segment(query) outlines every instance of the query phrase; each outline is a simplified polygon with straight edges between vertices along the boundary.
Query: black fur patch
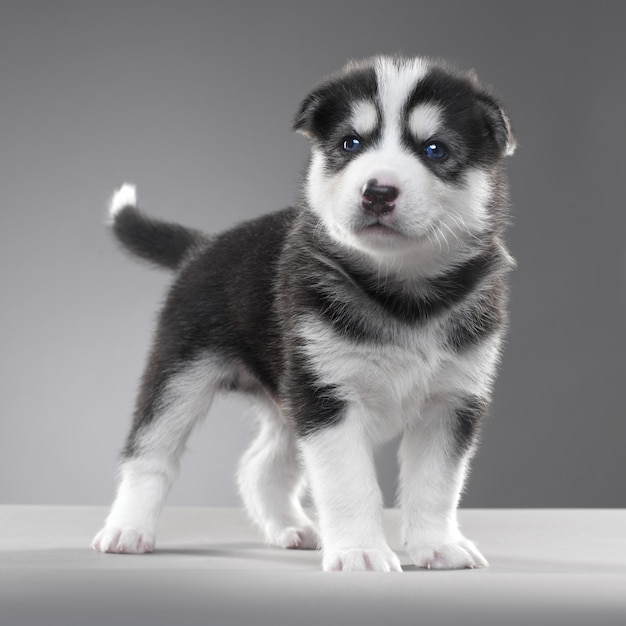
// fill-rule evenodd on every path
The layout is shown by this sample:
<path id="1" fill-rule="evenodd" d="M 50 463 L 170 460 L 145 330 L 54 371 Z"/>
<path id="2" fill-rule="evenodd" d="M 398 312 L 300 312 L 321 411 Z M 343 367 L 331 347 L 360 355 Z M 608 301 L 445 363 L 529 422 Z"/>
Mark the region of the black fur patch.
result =
<path id="1" fill-rule="evenodd" d="M 191 249 L 206 243 L 207 238 L 204 234 L 177 224 L 154 219 L 141 212 L 138 208 L 129 206 L 124 208 L 116 214 L 113 224 L 113 231 L 118 240 L 130 251 L 136 255 L 152 263 L 171 269 L 177 269 Z"/>
<path id="2" fill-rule="evenodd" d="M 476 441 L 481 421 L 488 409 L 489 405 L 487 401 L 476 396 L 470 396 L 464 400 L 462 404 L 455 411 L 454 439 L 455 445 L 454 452 L 456 456 L 460 457 L 467 453 L 471 447 Z"/>
<path id="3" fill-rule="evenodd" d="M 508 127 L 501 109 L 495 99 L 489 94 L 475 85 L 467 76 L 442 66 L 432 68 L 424 79 L 417 84 L 405 107 L 405 120 L 416 105 L 428 103 L 436 104 L 441 110 L 443 117 L 442 127 L 436 136 L 427 139 L 442 141 L 448 147 L 448 157 L 441 161 L 430 159 L 424 156 L 424 144 L 416 141 L 406 126 L 403 136 L 404 143 L 410 149 L 441 179 L 451 182 L 460 181 L 463 173 L 468 167 L 491 166 L 501 157 L 509 139 Z"/>
<path id="4" fill-rule="evenodd" d="M 294 209 L 288 209 L 245 223 L 218 236 L 183 267 L 171 289 L 160 315 L 154 341 L 137 403 L 134 422 L 125 452 L 132 453 L 135 435 L 154 418 L 159 400 L 169 380 L 188 363 L 205 354 L 212 354 L 222 359 L 225 364 L 238 364 L 271 395 L 276 396 L 282 364 L 280 332 L 273 304 L 276 266 L 287 231 L 295 216 Z M 230 388 L 241 387 L 236 378 L 227 375 L 224 384 Z"/>
<path id="5" fill-rule="evenodd" d="M 462 351 L 479 343 L 494 333 L 503 329 L 506 323 L 506 289 L 503 279 L 495 279 L 492 284 L 470 300 L 467 305 L 450 318 L 447 328 L 447 335 L 448 345 L 457 352 Z"/>
<path id="6" fill-rule="evenodd" d="M 374 100 L 378 90 L 376 75 L 373 67 L 357 69 L 347 74 L 341 73 L 323 83 L 311 92 L 302 103 L 294 121 L 293 129 L 311 134 L 322 141 L 328 141 L 331 136 L 337 132 L 337 127 L 350 117 L 352 110 L 352 105 L 359 100 Z"/>
<path id="7" fill-rule="evenodd" d="M 457 304 L 471 292 L 479 282 L 493 271 L 498 261 L 494 251 L 485 251 L 464 263 L 436 277 L 424 280 L 418 287 L 417 293 L 406 292 L 402 285 L 391 280 L 380 283 L 376 278 L 352 268 L 346 268 L 354 281 L 370 299 L 399 321 L 408 324 L 422 323 Z"/>
<path id="8" fill-rule="evenodd" d="M 506 269 L 507 263 L 496 246 L 486 245 L 484 250 L 466 262 L 436 277 L 417 281 L 410 290 L 406 284 L 391 277 L 381 280 L 378 274 L 348 260 L 340 249 L 326 239 L 318 237 L 319 229 L 318 218 L 309 213 L 302 213 L 295 224 L 293 239 L 299 243 L 296 247 L 286 246 L 281 263 L 291 274 L 308 277 L 306 281 L 294 285 L 288 274 L 280 274 L 278 292 L 282 307 L 313 313 L 330 324 L 334 331 L 343 336 L 358 341 L 384 341 L 390 334 L 388 330 L 391 324 L 400 324 L 405 327 L 423 324 L 453 308 L 471 295 L 485 280 Z M 461 326 L 450 330 L 451 335 L 461 334 L 466 329 Z M 494 291 L 494 306 L 499 305 L 495 299 L 498 294 Z"/>
<path id="9" fill-rule="evenodd" d="M 339 171 L 359 154 L 376 144 L 380 136 L 380 123 L 370 134 L 358 136 L 361 142 L 361 149 L 356 155 L 345 151 L 342 146 L 344 137 L 357 134 L 350 122 L 354 103 L 365 100 L 377 108 L 376 99 L 378 87 L 374 68 L 362 68 L 345 75 L 340 75 L 324 83 L 310 93 L 303 102 L 294 122 L 294 129 L 306 132 L 324 152 L 326 165 L 334 171 Z M 380 121 L 381 115 L 379 110 L 378 115 Z"/>
<path id="10" fill-rule="evenodd" d="M 339 422 L 343 417 L 347 403 L 338 396 L 336 387 L 329 385 L 324 385 L 317 382 L 314 374 L 307 365 L 301 354 L 296 353 L 291 356 L 289 367 L 286 373 L 286 385 L 284 390 L 289 398 L 289 417 L 299 435 L 304 438 L 322 427 L 326 427 Z"/>
<path id="11" fill-rule="evenodd" d="M 329 323 L 337 333 L 355 340 L 375 341 L 385 337 L 384 328 L 388 328 L 391 321 L 409 326 L 424 323 L 450 309 L 469 295 L 482 280 L 487 277 L 498 263 L 498 258 L 489 254 L 480 255 L 460 266 L 435 278 L 423 281 L 415 292 L 407 292 L 402 285 L 390 280 L 379 283 L 375 277 L 343 264 L 343 271 L 352 278 L 348 284 L 327 267 L 318 268 L 319 278 L 311 284 L 301 287 L 307 299 L 302 301 L 314 312 Z M 451 335 L 458 335 L 459 343 L 463 332 L 469 335 L 470 329 L 461 324 L 451 331 Z M 342 262 L 338 257 L 332 260 L 338 267 Z"/>

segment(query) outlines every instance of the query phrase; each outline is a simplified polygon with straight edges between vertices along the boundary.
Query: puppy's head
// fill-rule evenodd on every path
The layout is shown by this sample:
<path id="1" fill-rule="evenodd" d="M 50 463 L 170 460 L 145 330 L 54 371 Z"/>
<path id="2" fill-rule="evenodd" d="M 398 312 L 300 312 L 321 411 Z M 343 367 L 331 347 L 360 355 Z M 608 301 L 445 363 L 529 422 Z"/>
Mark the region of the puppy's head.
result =
<path id="1" fill-rule="evenodd" d="M 474 73 L 461 73 L 442 63 L 420 58 L 377 57 L 363 62 L 352 63 L 312 91 L 304 100 L 294 122 L 294 128 L 312 141 L 312 155 L 306 182 L 306 194 L 309 205 L 322 219 L 332 237 L 343 244 L 377 255 L 397 254 L 403 251 L 428 248 L 440 251 L 494 227 L 494 181 L 500 159 L 514 152 L 515 142 L 507 116 L 495 98 L 480 86 Z"/>

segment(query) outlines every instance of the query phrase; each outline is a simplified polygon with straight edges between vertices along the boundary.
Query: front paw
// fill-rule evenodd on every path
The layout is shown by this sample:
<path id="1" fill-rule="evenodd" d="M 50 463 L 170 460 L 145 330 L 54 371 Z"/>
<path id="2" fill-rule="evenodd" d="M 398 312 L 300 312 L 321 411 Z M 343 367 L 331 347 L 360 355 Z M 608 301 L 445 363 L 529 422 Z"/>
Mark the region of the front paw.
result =
<path id="1" fill-rule="evenodd" d="M 92 549 L 102 552 L 124 554 L 143 554 L 153 552 L 155 541 L 154 534 L 146 532 L 130 527 L 124 527 L 106 526 L 96 535 L 91 545 Z"/>
<path id="2" fill-rule="evenodd" d="M 469 539 L 462 538 L 454 540 L 411 545 L 407 546 L 409 554 L 416 566 L 428 569 L 449 569 L 480 568 L 488 566 L 488 562 L 476 547 Z"/>
<path id="3" fill-rule="evenodd" d="M 354 548 L 356 549 L 334 550 L 324 551 L 323 566 L 323 571 L 367 571 L 390 572 L 402 572 L 400 561 L 397 556 L 388 548 L 379 549 L 369 548 Z"/>

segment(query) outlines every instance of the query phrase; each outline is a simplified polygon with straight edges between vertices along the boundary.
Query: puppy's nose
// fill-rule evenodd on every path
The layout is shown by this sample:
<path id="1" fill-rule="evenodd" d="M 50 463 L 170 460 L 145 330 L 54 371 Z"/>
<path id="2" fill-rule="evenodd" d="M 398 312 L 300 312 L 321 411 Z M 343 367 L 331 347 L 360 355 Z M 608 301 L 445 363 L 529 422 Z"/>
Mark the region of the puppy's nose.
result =
<path id="1" fill-rule="evenodd" d="M 394 208 L 396 200 L 399 194 L 399 189 L 395 186 L 378 184 L 377 179 L 370 179 L 363 187 L 361 191 L 362 197 L 362 206 L 365 211 L 378 217 L 379 216 L 391 212 Z"/>

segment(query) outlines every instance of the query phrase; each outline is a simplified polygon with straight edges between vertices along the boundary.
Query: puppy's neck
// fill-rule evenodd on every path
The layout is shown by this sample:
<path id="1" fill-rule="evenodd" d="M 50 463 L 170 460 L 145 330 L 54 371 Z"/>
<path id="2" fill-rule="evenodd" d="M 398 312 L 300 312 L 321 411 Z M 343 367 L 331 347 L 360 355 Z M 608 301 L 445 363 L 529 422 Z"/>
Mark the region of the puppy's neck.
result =
<path id="1" fill-rule="evenodd" d="M 426 279 L 434 278 L 464 263 L 493 246 L 493 236 L 488 233 L 477 235 L 466 233 L 449 233 L 446 238 L 441 234 L 419 238 L 401 248 L 373 250 L 352 243 L 348 237 L 334 236 L 322 221 L 314 226 L 313 232 L 319 247 L 330 259 L 334 258 L 342 264 L 346 264 L 377 277 L 378 281 L 391 280 L 395 283 L 406 283 L 407 287 Z"/>

